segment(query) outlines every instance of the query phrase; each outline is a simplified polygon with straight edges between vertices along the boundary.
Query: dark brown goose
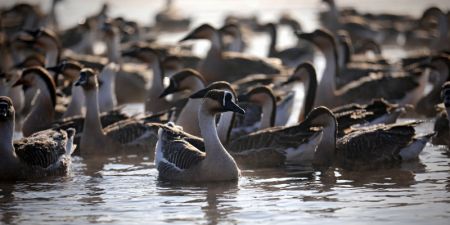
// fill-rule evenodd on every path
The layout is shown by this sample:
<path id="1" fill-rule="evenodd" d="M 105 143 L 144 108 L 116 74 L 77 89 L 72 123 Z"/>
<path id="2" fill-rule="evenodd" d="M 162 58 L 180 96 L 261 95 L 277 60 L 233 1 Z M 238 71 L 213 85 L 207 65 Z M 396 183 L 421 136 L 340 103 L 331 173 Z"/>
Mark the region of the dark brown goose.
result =
<path id="1" fill-rule="evenodd" d="M 373 99 L 370 104 L 359 104 L 353 103 L 333 108 L 332 111 L 334 113 L 339 125 L 338 130 L 338 135 L 343 136 L 346 130 L 353 126 L 365 126 L 377 124 L 385 124 L 394 123 L 401 114 L 405 112 L 405 108 L 388 102 L 382 99 Z M 317 90 L 317 80 L 315 68 L 311 63 L 304 63 L 299 65 L 294 73 L 286 83 L 291 82 L 295 80 L 304 82 L 305 89 L 305 94 L 304 101 L 298 121 L 300 122 L 304 120 L 304 115 L 308 113 L 312 110 Z"/>
<path id="2" fill-rule="evenodd" d="M 263 59 L 252 56 L 245 55 L 241 53 L 233 52 L 224 52 L 222 46 L 220 33 L 215 28 L 208 24 L 203 24 L 195 29 L 179 41 L 182 42 L 189 40 L 206 39 L 211 42 L 211 46 L 206 57 L 201 61 L 198 67 L 199 71 L 205 78 L 209 82 L 219 81 L 222 80 L 231 81 L 236 80 L 250 74 L 262 73 L 263 74 L 278 74 L 282 72 L 281 61 L 270 59 Z"/>
<path id="3" fill-rule="evenodd" d="M 324 113 L 322 119 L 335 126 L 329 126 L 331 129 L 324 129 L 323 140 L 319 145 L 314 160 L 315 166 L 321 168 L 335 165 L 345 168 L 359 170 L 359 169 L 376 168 L 380 166 L 398 164 L 404 161 L 412 160 L 416 159 L 427 143 L 433 134 L 420 135 L 416 135 L 414 127 L 421 122 L 416 121 L 410 122 L 397 123 L 388 125 L 380 124 L 367 127 L 358 128 L 346 135 L 338 139 L 337 136 L 337 123 L 336 118 L 330 110 L 324 107 L 319 107 L 322 111 L 326 111 L 329 113 Z"/>
<path id="4" fill-rule="evenodd" d="M 4 96 L 0 96 L 0 130 L 1 134 L 0 145 L 0 180 L 19 180 L 31 178 L 37 178 L 56 175 L 66 175 L 70 168 L 71 160 L 71 156 L 76 146 L 73 145 L 73 137 L 75 132 L 72 128 L 67 131 L 57 131 L 51 130 L 41 131 L 30 136 L 13 142 L 14 125 L 15 115 L 13 104 L 10 98 Z"/>
<path id="5" fill-rule="evenodd" d="M 155 165 L 158 170 L 160 179 L 190 182 L 199 182 L 218 181 L 237 180 L 240 174 L 240 171 L 234 159 L 223 146 L 220 141 L 217 133 L 215 117 L 217 113 L 229 111 L 240 113 L 245 113 L 242 109 L 232 101 L 233 97 L 230 92 L 218 90 L 210 90 L 203 98 L 201 106 L 197 114 L 200 125 L 203 140 L 197 138 L 183 131 L 171 124 L 166 125 L 161 127 L 158 133 L 158 140 L 155 157 Z"/>

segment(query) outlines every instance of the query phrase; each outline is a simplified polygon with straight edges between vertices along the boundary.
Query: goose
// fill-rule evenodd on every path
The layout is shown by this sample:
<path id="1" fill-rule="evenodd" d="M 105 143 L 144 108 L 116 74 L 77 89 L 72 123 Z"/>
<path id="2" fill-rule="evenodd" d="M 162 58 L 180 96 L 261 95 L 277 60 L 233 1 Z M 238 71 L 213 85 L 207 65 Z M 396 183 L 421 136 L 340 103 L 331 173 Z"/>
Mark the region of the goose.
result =
<path id="1" fill-rule="evenodd" d="M 150 87 L 148 90 L 145 102 L 145 112 L 156 113 L 161 111 L 166 110 L 172 106 L 165 98 L 159 98 L 159 96 L 164 90 L 164 72 L 162 67 L 162 63 L 157 52 L 153 49 L 149 47 L 143 47 L 141 48 L 136 48 L 130 49 L 122 53 L 123 56 L 134 57 L 148 64 L 153 72 L 153 76 Z"/>
<path id="2" fill-rule="evenodd" d="M 386 125 L 384 124 L 378 124 L 373 126 L 357 128 L 340 138 L 337 137 L 337 132 L 338 124 L 334 115 L 327 107 L 319 107 L 315 109 L 322 113 L 318 119 L 330 125 L 323 129 L 323 136 L 314 156 L 313 164 L 316 168 L 321 169 L 334 165 L 347 169 L 355 170 L 372 169 L 382 166 L 390 165 L 416 159 L 434 133 L 422 135 L 416 135 L 414 127 L 422 122 L 420 121 L 410 121 Z"/>
<path id="3" fill-rule="evenodd" d="M 75 83 L 76 86 L 82 86 L 85 95 L 86 105 L 86 115 L 83 127 L 83 131 L 80 142 L 80 155 L 106 155 L 129 154 L 146 154 L 153 151 L 155 146 L 158 127 L 157 123 L 152 124 L 143 122 L 137 119 L 132 118 L 127 120 L 123 120 L 113 124 L 105 128 L 102 128 L 99 114 L 98 97 L 98 86 L 97 75 L 91 68 L 83 68 L 80 73 L 80 77 Z"/>
<path id="4" fill-rule="evenodd" d="M 73 137 L 75 133 L 73 129 L 57 131 L 51 130 L 40 131 L 28 137 L 13 142 L 14 125 L 15 115 L 13 104 L 11 99 L 5 96 L 0 96 L 0 130 L 1 134 L 0 145 L 0 180 L 20 180 L 34 178 L 39 178 L 49 176 L 62 176 L 67 174 L 70 168 L 71 160 L 71 155 L 76 147 L 73 143 Z"/>
<path id="5" fill-rule="evenodd" d="M 389 100 L 394 100 L 402 104 L 415 104 L 421 96 L 424 90 L 426 82 L 428 78 L 429 70 L 427 69 L 418 71 L 418 74 L 407 75 L 406 72 L 393 73 L 389 75 L 381 73 L 374 73 L 369 76 L 350 83 L 341 88 L 337 89 L 335 79 L 338 75 L 339 71 L 335 39 L 329 32 L 322 30 L 317 30 L 311 33 L 306 33 L 300 34 L 300 38 L 313 42 L 325 55 L 326 63 L 325 69 L 323 73 L 323 77 L 318 87 L 318 92 L 322 94 L 316 96 L 315 105 L 322 105 L 332 107 L 350 103 L 367 103 L 374 98 L 383 98 Z"/>
<path id="6" fill-rule="evenodd" d="M 242 30 L 238 24 L 233 23 L 229 23 L 224 25 L 219 29 L 219 31 L 222 35 L 221 34 L 222 39 L 223 49 L 227 51 L 240 52 L 242 52 L 247 48 L 248 44 L 244 37 L 245 37 Z"/>
<path id="7" fill-rule="evenodd" d="M 7 96 L 11 98 L 12 99 L 16 114 L 16 117 L 20 117 L 22 111 L 25 103 L 24 94 L 20 85 L 18 85 L 14 87 L 15 83 L 19 80 L 21 76 L 19 71 L 17 70 L 13 70 L 11 71 L 5 72 L 0 74 L 0 96 Z"/>
<path id="8" fill-rule="evenodd" d="M 42 67 L 31 67 L 24 70 L 20 79 L 16 83 L 15 85 L 22 85 L 24 90 L 25 98 L 33 99 L 33 106 L 23 122 L 22 132 L 25 138 L 38 131 L 44 130 L 50 127 L 55 117 L 56 95 L 56 89 L 55 84 L 50 74 Z"/>
<path id="9" fill-rule="evenodd" d="M 205 58 L 199 63 L 198 68 L 199 72 L 203 75 L 208 82 L 220 81 L 221 80 L 232 81 L 250 74 L 262 73 L 263 74 L 278 74 L 282 72 L 282 67 L 279 60 L 267 59 L 263 59 L 252 56 L 245 55 L 241 53 L 233 52 L 224 52 L 221 42 L 221 36 L 218 30 L 208 24 L 203 24 L 195 29 L 179 41 L 182 42 L 195 39 L 206 39 L 211 42 L 211 46 Z"/>
<path id="10" fill-rule="evenodd" d="M 314 56 L 314 50 L 311 46 L 307 44 L 302 46 L 297 46 L 281 50 L 278 50 L 276 46 L 277 44 L 278 33 L 277 30 L 277 25 L 273 23 L 268 23 L 264 25 L 270 36 L 270 43 L 269 48 L 268 57 L 278 58 L 282 61 L 283 65 L 291 68 L 296 66 L 300 63 L 306 61 L 311 61 Z"/>
<path id="11" fill-rule="evenodd" d="M 437 79 L 432 83 L 433 87 L 431 91 L 427 95 L 422 97 L 418 102 L 416 106 L 416 112 L 422 115 L 429 117 L 433 117 L 437 115 L 437 111 L 436 110 L 435 105 L 439 104 L 441 100 L 440 99 L 441 87 L 446 81 L 450 81 L 450 57 L 442 55 L 432 57 L 431 61 L 430 65 L 436 69 L 432 70 L 438 73 Z"/>
<path id="12" fill-rule="evenodd" d="M 204 88 L 205 88 L 206 83 L 202 75 L 198 72 L 194 70 L 190 69 L 184 69 L 170 77 L 170 82 L 168 87 L 160 94 L 160 99 L 170 94 L 176 93 L 184 91 L 196 92 Z M 193 117 L 199 108 L 201 103 L 201 99 L 195 99 L 189 98 L 187 102 L 179 114 L 175 122 L 176 125 L 183 127 L 184 131 L 191 134 L 196 136 L 200 136 L 200 131 L 199 122 L 195 116 Z"/>
<path id="13" fill-rule="evenodd" d="M 446 82 L 442 87 L 442 91 L 441 94 L 443 101 L 445 110 L 439 115 L 435 122 L 434 127 L 434 132 L 435 130 L 437 136 L 433 137 L 432 143 L 438 145 L 443 145 L 450 146 L 450 124 L 449 120 L 450 110 L 450 82 Z"/>
<path id="14" fill-rule="evenodd" d="M 333 108 L 332 111 L 334 113 L 339 125 L 338 130 L 338 135 L 342 137 L 346 130 L 353 126 L 368 126 L 382 123 L 387 124 L 394 123 L 400 115 L 401 115 L 406 111 L 406 107 L 401 107 L 397 104 L 392 104 L 383 99 L 374 99 L 368 104 L 361 104 L 351 103 Z M 314 67 L 311 63 L 307 62 L 298 66 L 292 76 L 284 83 L 286 84 L 295 81 L 303 82 L 305 87 L 304 101 L 300 113 L 298 120 L 300 122 L 304 120 L 304 115 L 308 114 L 312 109 L 317 91 L 317 82 L 316 71 Z"/>
<path id="15" fill-rule="evenodd" d="M 184 16 L 180 15 L 179 10 L 173 6 L 173 0 L 166 0 L 166 4 L 164 9 L 156 14 L 155 19 L 156 24 L 154 25 L 161 31 L 182 31 L 188 29 L 190 25 L 191 21 L 191 19 L 187 17 L 182 17 Z"/>
<path id="16" fill-rule="evenodd" d="M 158 140 L 155 153 L 155 165 L 159 173 L 159 178 L 165 180 L 192 182 L 229 181 L 239 179 L 240 171 L 233 157 L 229 154 L 220 141 L 217 132 L 215 118 L 216 114 L 229 111 L 239 113 L 245 113 L 245 111 L 232 101 L 233 97 L 230 92 L 221 90 L 212 90 L 202 97 L 202 103 L 197 113 L 203 139 L 193 138 L 190 134 L 183 131 L 172 124 L 161 126 L 158 132 Z"/>

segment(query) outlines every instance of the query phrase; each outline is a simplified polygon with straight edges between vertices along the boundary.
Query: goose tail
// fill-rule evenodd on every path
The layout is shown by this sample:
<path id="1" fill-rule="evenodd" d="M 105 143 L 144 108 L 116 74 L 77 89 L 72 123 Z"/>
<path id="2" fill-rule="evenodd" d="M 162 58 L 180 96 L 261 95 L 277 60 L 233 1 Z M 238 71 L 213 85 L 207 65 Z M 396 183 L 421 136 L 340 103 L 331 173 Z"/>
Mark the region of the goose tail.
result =
<path id="1" fill-rule="evenodd" d="M 434 132 L 423 135 L 414 137 L 413 141 L 407 146 L 404 148 L 400 150 L 400 155 L 402 159 L 402 160 L 406 161 L 416 159 L 423 150 L 426 145 L 435 134 Z"/>

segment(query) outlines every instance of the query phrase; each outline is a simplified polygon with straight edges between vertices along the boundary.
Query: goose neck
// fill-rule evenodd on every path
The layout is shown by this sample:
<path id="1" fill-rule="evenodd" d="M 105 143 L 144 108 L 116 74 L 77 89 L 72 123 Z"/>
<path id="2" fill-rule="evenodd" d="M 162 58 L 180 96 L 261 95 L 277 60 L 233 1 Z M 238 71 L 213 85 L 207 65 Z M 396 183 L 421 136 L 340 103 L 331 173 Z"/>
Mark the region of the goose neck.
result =
<path id="1" fill-rule="evenodd" d="M 83 135 L 82 139 L 85 139 L 86 141 L 90 140 L 94 140 L 94 142 L 96 138 L 103 137 L 104 135 L 101 124 L 99 115 L 98 94 L 98 89 L 96 88 L 93 90 L 85 90 L 86 112 L 86 114 L 84 124 Z"/>
<path id="2" fill-rule="evenodd" d="M 268 98 L 267 100 L 263 102 L 262 107 L 262 113 L 260 129 L 264 129 L 275 126 L 274 125 L 274 124 L 276 116 L 276 100 L 273 98 Z"/>
<path id="3" fill-rule="evenodd" d="M 46 67 L 53 67 L 57 66 L 59 57 L 59 50 L 57 46 L 49 46 L 47 51 L 46 52 L 45 59 L 45 63 Z"/>
<path id="4" fill-rule="evenodd" d="M 107 56 L 109 60 L 109 62 L 112 62 L 120 64 L 121 57 L 120 46 L 120 38 L 118 34 L 114 34 L 114 35 L 106 40 L 107 52 Z"/>
<path id="5" fill-rule="evenodd" d="M 74 84 L 71 89 L 72 89 L 72 97 L 69 105 L 65 113 L 64 114 L 64 118 L 66 118 L 78 115 L 82 115 L 82 109 L 84 105 L 84 100 L 85 96 L 84 96 L 82 88 L 78 86 L 74 86 Z"/>
<path id="6" fill-rule="evenodd" d="M 0 137 L 0 161 L 15 156 L 13 144 L 13 142 L 14 124 L 14 118 L 13 120 L 5 121 L 0 121 L 0 131 L 2 135 Z"/>
<path id="7" fill-rule="evenodd" d="M 314 162 L 313 160 L 314 165 L 321 167 L 326 166 L 330 166 L 332 163 L 334 159 L 336 145 L 337 135 L 337 123 L 335 118 L 333 117 L 329 117 L 326 122 L 322 124 L 323 134 L 322 140 L 321 141 L 318 146 L 317 150 L 314 157 Z"/>
<path id="8" fill-rule="evenodd" d="M 217 126 L 217 130 L 219 138 L 221 142 L 226 144 L 228 142 L 229 136 L 232 126 L 234 119 L 234 112 L 225 112 L 223 113 L 222 113 L 218 123 Z"/>
<path id="9" fill-rule="evenodd" d="M 276 52 L 277 36 L 277 28 L 274 26 L 270 26 L 269 30 L 269 34 L 271 39 L 269 47 L 269 56 L 273 56 Z"/>
<path id="10" fill-rule="evenodd" d="M 210 160 L 215 159 L 220 160 L 226 157 L 231 157 L 225 149 L 220 140 L 217 131 L 215 121 L 215 114 L 209 111 L 203 104 L 198 112 L 198 117 L 201 133 L 201 134 L 204 139 L 206 153 L 206 160 Z"/>
<path id="11" fill-rule="evenodd" d="M 309 75 L 305 77 L 304 81 L 305 95 L 301 112 L 300 111 L 299 120 L 297 121 L 301 122 L 304 120 L 306 115 L 313 109 L 316 95 L 317 87 L 317 78 L 315 74 L 309 74 L 308 72 Z"/>
<path id="12" fill-rule="evenodd" d="M 328 106 L 333 104 L 329 102 L 334 100 L 336 88 L 336 84 L 335 80 L 339 70 L 337 63 L 338 59 L 336 48 L 335 44 L 329 44 L 320 47 L 323 53 L 325 58 L 325 68 L 322 77 L 318 86 L 318 92 L 321 94 L 316 96 L 315 106 L 323 105 Z"/>
<path id="13" fill-rule="evenodd" d="M 162 68 L 160 60 L 156 59 L 150 64 L 151 67 L 153 72 L 153 76 L 152 85 L 150 89 L 158 95 L 158 93 L 162 93 L 162 92 L 164 89 L 163 81 L 164 77 L 164 73 Z"/>

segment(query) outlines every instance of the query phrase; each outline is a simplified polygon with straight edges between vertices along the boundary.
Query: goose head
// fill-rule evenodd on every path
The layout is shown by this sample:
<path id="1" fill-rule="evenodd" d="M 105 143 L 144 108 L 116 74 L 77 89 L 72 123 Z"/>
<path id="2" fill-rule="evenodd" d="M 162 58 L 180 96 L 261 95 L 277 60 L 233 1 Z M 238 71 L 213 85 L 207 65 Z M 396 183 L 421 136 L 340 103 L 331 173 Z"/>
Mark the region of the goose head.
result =
<path id="1" fill-rule="evenodd" d="M 32 30 L 28 30 L 24 32 L 29 35 L 33 38 L 34 44 L 36 46 L 46 51 L 53 49 L 61 49 L 61 44 L 59 40 L 54 32 L 50 30 L 41 28 L 42 29 Z"/>
<path id="2" fill-rule="evenodd" d="M 215 28 L 208 24 L 202 24 L 187 35 L 178 42 L 183 42 L 188 40 L 192 40 L 205 39 L 212 40 L 213 37 L 216 33 L 217 35 L 217 30 Z"/>
<path id="3" fill-rule="evenodd" d="M 232 93 L 233 95 L 233 99 L 235 99 L 237 98 L 237 94 L 235 90 L 230 83 L 229 83 L 225 81 L 217 81 L 212 83 L 205 88 L 196 92 L 190 96 L 199 97 L 204 97 L 210 90 L 214 90 L 215 89 L 228 91 Z"/>
<path id="4" fill-rule="evenodd" d="M 301 82 L 310 81 L 315 79 L 315 80 L 317 84 L 317 77 L 316 70 L 314 66 L 311 62 L 304 62 L 297 66 L 292 75 L 286 81 L 282 83 L 283 86 L 286 85 L 296 82 Z"/>
<path id="5" fill-rule="evenodd" d="M 318 29 L 310 33 L 302 33 L 296 32 L 297 37 L 301 39 L 303 39 L 312 43 L 322 50 L 322 51 L 328 49 L 326 48 L 331 48 L 336 49 L 336 41 L 332 33 L 326 30 L 322 29 Z"/>
<path id="6" fill-rule="evenodd" d="M 335 116 L 331 110 L 326 107 L 322 106 L 313 109 L 307 116 L 305 120 L 306 123 L 312 126 L 317 127 L 328 127 L 333 126 L 331 127 L 337 128 L 337 121 Z"/>
<path id="7" fill-rule="evenodd" d="M 239 101 L 244 102 L 250 102 L 262 107 L 262 111 L 263 115 L 261 119 L 261 128 L 273 127 L 275 125 L 276 113 L 276 98 L 271 88 L 264 86 L 259 86 L 250 90 L 246 93 L 238 96 Z"/>
<path id="8" fill-rule="evenodd" d="M 443 99 L 444 105 L 446 109 L 448 115 L 450 115 L 449 112 L 450 114 L 450 82 L 447 82 L 442 86 L 441 97 Z"/>
<path id="9" fill-rule="evenodd" d="M 203 89 L 203 88 L 206 82 L 203 77 L 200 73 L 192 69 L 185 69 L 175 74 L 170 78 L 170 82 L 169 85 L 163 92 L 160 96 L 160 98 L 162 98 L 170 94 L 187 90 L 194 91 L 198 91 L 199 89 Z M 203 86 L 202 88 L 195 87 L 197 83 L 201 83 Z"/>
<path id="10" fill-rule="evenodd" d="M 13 121 L 14 119 L 15 112 L 12 101 L 9 97 L 5 96 L 0 96 L 0 123 L 2 122 L 9 121 Z"/>
<path id="11" fill-rule="evenodd" d="M 61 63 L 54 67 L 50 67 L 46 68 L 48 70 L 54 72 L 55 75 L 61 74 L 68 80 L 73 83 L 78 77 L 80 72 L 83 67 L 84 66 L 75 61 L 71 60 L 63 60 Z"/>
<path id="12" fill-rule="evenodd" d="M 93 70 L 89 68 L 85 68 L 80 71 L 79 79 L 75 82 L 74 86 L 80 86 L 86 91 L 90 91 L 97 90 L 98 88 L 98 86 L 97 73 Z"/>
<path id="13" fill-rule="evenodd" d="M 115 21 L 108 21 L 104 23 L 103 24 L 101 27 L 101 31 L 105 38 L 109 39 L 113 39 L 113 38 L 118 36 L 120 32 L 119 28 L 118 28 L 114 22 Z"/>
<path id="14" fill-rule="evenodd" d="M 227 23 L 218 30 L 221 34 L 224 34 L 229 35 L 234 38 L 240 38 L 241 36 L 241 31 L 239 25 L 236 23 Z"/>
<path id="15" fill-rule="evenodd" d="M 167 56 L 162 62 L 162 67 L 167 76 L 169 76 L 183 69 L 184 68 L 182 60 L 177 56 Z"/>
<path id="16" fill-rule="evenodd" d="M 190 98 L 195 99 L 203 98 L 203 106 L 206 106 L 206 108 L 210 113 L 233 112 L 244 114 L 246 110 L 244 110 L 236 104 L 237 103 L 233 101 L 233 95 L 231 92 L 222 90 L 214 89 L 213 90 L 209 90 L 206 95 L 198 94 L 191 95 Z"/>

